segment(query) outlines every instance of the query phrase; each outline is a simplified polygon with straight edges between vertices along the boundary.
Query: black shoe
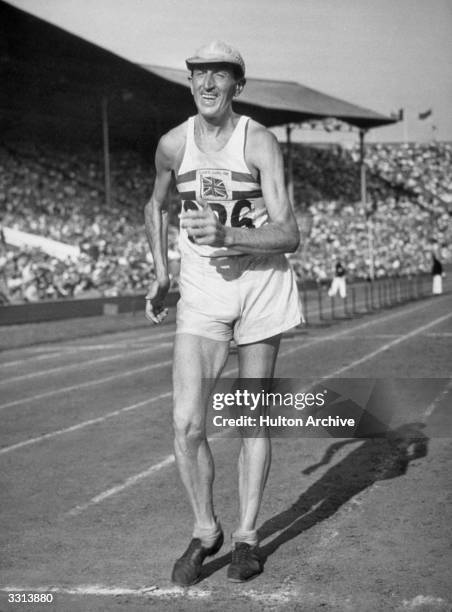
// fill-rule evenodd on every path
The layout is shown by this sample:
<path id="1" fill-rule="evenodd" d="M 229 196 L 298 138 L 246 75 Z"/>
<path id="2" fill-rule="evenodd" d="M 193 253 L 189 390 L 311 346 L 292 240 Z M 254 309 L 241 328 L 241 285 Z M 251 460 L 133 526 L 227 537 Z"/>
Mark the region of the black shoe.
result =
<path id="1" fill-rule="evenodd" d="M 205 558 L 216 554 L 220 549 L 224 541 L 224 536 L 222 530 L 215 543 L 210 547 L 203 547 L 200 538 L 193 538 L 190 543 L 187 549 L 180 558 L 176 561 L 173 569 L 171 578 L 172 582 L 180 586 L 190 586 L 197 583 L 201 576 L 201 570 L 202 564 Z"/>
<path id="2" fill-rule="evenodd" d="M 263 569 L 257 546 L 252 547 L 251 545 L 243 542 L 237 542 L 232 551 L 232 560 L 227 571 L 227 576 L 230 581 L 237 582 L 243 582 L 251 579 L 262 573 Z"/>

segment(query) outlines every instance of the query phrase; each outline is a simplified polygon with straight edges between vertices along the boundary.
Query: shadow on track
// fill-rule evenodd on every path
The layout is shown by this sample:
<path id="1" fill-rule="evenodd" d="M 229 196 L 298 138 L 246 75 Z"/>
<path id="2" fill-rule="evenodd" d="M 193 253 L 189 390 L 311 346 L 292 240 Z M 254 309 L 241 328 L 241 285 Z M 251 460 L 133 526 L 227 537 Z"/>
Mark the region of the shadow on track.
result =
<path id="1" fill-rule="evenodd" d="M 318 480 L 299 496 L 297 500 L 289 507 L 265 522 L 258 530 L 260 542 L 279 532 L 275 538 L 261 547 L 261 555 L 263 562 L 282 545 L 331 516 L 344 504 L 356 495 L 379 481 L 400 477 L 406 473 L 410 462 L 427 456 L 429 439 L 422 431 L 426 424 L 419 422 L 414 422 L 403 425 L 396 429 L 388 431 L 384 436 L 376 438 L 341 440 L 330 445 L 319 462 L 303 470 L 302 474 L 307 475 L 328 464 L 339 450 L 350 444 L 360 444 L 343 459 L 331 468 Z M 231 556 L 229 552 L 203 566 L 202 579 L 206 578 L 229 563 Z"/>

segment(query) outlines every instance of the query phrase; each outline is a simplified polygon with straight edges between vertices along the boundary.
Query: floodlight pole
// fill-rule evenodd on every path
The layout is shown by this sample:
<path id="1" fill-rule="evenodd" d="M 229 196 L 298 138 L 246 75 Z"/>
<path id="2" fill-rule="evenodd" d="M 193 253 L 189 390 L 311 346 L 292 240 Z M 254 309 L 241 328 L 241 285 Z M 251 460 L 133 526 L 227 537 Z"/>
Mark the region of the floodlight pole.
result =
<path id="1" fill-rule="evenodd" d="M 105 202 L 108 209 L 111 209 L 111 184 L 110 161 L 109 131 L 108 112 L 108 96 L 102 96 L 102 119 L 103 141 L 104 167 L 105 198 Z"/>
<path id="2" fill-rule="evenodd" d="M 291 139 L 292 125 L 288 124 L 286 126 L 287 157 L 287 176 L 286 180 L 287 184 L 287 188 L 290 202 L 294 205 L 294 193 L 293 170 L 292 145 Z"/>
<path id="3" fill-rule="evenodd" d="M 366 130 L 360 128 L 359 132 L 360 154 L 360 183 L 361 201 L 363 209 L 367 215 L 367 226 L 368 246 L 369 268 L 369 278 L 373 281 L 375 276 L 374 269 L 374 252 L 373 229 L 373 222 L 371 213 L 367 214 L 367 181 L 365 159 L 365 138 Z"/>
<path id="4" fill-rule="evenodd" d="M 363 206 L 366 207 L 367 197 L 366 173 L 365 158 L 365 147 L 364 142 L 365 134 L 365 130 L 361 129 L 359 131 L 359 139 L 360 147 L 359 145 L 360 159 L 360 185 L 361 201 Z"/>

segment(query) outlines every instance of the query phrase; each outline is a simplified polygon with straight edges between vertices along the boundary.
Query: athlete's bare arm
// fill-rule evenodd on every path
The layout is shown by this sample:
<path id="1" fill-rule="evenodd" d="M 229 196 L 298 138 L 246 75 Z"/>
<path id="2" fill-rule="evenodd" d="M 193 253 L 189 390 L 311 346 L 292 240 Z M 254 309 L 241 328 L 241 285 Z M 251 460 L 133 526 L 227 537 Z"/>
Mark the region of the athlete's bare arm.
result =
<path id="1" fill-rule="evenodd" d="M 263 226 L 255 229 L 226 227 L 221 224 L 212 210 L 207 207 L 199 211 L 188 211 L 184 217 L 182 224 L 198 244 L 206 244 L 214 246 L 227 246 L 243 253 L 256 254 L 269 253 L 274 254 L 296 251 L 300 238 L 297 223 L 285 188 L 283 159 L 278 143 L 274 135 L 258 123 L 250 121 L 247 144 L 245 154 L 248 165 L 259 172 L 264 201 L 268 212 L 269 222 Z"/>
<path id="2" fill-rule="evenodd" d="M 156 280 L 151 285 L 146 298 L 146 318 L 155 323 L 160 323 L 166 316 L 168 311 L 164 306 L 164 301 L 170 286 L 170 281 L 168 271 L 168 223 L 167 198 L 171 182 L 171 174 L 177 160 L 179 151 L 183 146 L 183 126 L 179 126 L 161 138 L 158 145 L 155 157 L 156 176 L 152 195 L 145 207 L 145 231 L 153 257 Z"/>

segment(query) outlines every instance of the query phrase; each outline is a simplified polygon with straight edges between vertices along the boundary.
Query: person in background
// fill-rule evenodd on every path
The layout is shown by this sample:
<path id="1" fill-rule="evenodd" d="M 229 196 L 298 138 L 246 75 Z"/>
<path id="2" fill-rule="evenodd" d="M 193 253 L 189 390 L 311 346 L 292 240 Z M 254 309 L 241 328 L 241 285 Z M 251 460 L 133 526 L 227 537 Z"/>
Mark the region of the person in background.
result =
<path id="1" fill-rule="evenodd" d="M 432 295 L 439 295 L 443 293 L 442 281 L 443 277 L 443 267 L 440 261 L 435 254 L 432 254 L 432 271 L 431 269 L 432 277 Z"/>
<path id="2" fill-rule="evenodd" d="M 330 297 L 334 297 L 338 293 L 343 300 L 346 296 L 346 270 L 338 260 L 335 267 L 335 276 L 331 284 L 328 294 Z"/>

